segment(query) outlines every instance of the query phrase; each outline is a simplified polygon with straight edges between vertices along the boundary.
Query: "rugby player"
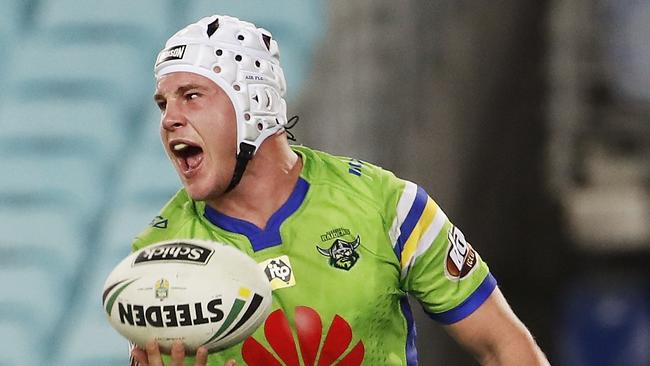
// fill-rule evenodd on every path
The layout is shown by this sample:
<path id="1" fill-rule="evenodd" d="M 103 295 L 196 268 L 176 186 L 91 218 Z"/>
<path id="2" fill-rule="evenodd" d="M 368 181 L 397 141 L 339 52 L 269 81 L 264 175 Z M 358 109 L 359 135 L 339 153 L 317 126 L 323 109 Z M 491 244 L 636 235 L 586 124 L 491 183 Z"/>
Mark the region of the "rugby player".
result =
<path id="1" fill-rule="evenodd" d="M 511 310 L 486 264 L 461 232 L 424 189 L 368 162 L 334 156 L 302 146 L 289 145 L 287 127 L 291 126 L 285 102 L 286 85 L 279 59 L 278 46 L 270 32 L 235 18 L 214 14 L 186 27 L 169 39 L 155 64 L 156 88 L 154 99 L 161 111 L 160 134 L 165 149 L 184 186 L 158 213 L 169 222 L 166 228 L 148 227 L 134 240 L 133 251 L 162 240 L 189 237 L 216 241 L 234 246 L 256 260 L 264 270 L 273 286 L 273 310 L 263 325 L 245 341 L 209 356 L 202 347 L 195 355 L 186 355 L 182 344 L 175 344 L 170 356 L 161 355 L 155 342 L 132 351 L 132 362 L 141 366 L 182 365 L 293 365 L 417 365 L 415 327 L 407 295 L 412 294 L 433 320 L 439 323 L 483 365 L 544 365 L 549 364 L 528 330 Z"/>

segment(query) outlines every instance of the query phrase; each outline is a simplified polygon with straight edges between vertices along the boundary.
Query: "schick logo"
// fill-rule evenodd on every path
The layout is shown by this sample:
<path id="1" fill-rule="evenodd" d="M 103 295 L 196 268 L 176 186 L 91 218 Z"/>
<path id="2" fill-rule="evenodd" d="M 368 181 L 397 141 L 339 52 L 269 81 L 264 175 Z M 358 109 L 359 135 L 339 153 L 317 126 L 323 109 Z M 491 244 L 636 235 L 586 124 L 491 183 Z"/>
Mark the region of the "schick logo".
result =
<path id="1" fill-rule="evenodd" d="M 186 47 L 186 45 L 178 45 L 161 51 L 158 57 L 157 61 L 156 66 L 163 62 L 171 60 L 177 60 L 183 58 Z"/>
<path id="2" fill-rule="evenodd" d="M 174 261 L 187 262 L 199 264 L 206 264 L 214 251 L 211 249 L 188 243 L 177 242 L 175 243 L 165 244 L 150 248 L 145 248 L 136 258 L 133 265 L 137 265 L 142 263 L 162 261 Z"/>

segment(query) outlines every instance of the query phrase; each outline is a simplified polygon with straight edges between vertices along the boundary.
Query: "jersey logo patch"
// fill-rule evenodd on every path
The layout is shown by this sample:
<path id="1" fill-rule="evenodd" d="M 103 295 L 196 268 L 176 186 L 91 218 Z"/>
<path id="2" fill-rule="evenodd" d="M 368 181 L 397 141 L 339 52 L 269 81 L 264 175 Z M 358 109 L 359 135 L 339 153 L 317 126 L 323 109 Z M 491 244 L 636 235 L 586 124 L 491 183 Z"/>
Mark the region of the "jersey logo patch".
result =
<path id="1" fill-rule="evenodd" d="M 168 225 L 168 219 L 165 218 L 161 216 L 157 216 L 153 218 L 149 225 L 155 228 L 164 229 L 166 229 Z"/>
<path id="2" fill-rule="evenodd" d="M 273 290 L 294 286 L 296 282 L 295 276 L 288 256 L 284 255 L 283 256 L 272 258 L 263 262 L 259 263 L 259 265 L 263 270 L 269 281 Z"/>
<path id="3" fill-rule="evenodd" d="M 324 256 L 329 257 L 329 265 L 335 268 L 346 270 L 350 270 L 356 263 L 360 257 L 357 249 L 360 244 L 360 238 L 358 234 L 356 238 L 353 242 L 349 242 L 342 239 L 336 239 L 329 249 L 323 249 L 317 245 L 316 247 L 319 253 Z"/>
<path id="4" fill-rule="evenodd" d="M 446 274 L 452 279 L 456 280 L 464 278 L 470 273 L 477 263 L 477 254 L 466 240 L 462 232 L 453 225 L 448 234 L 449 247 L 446 260 Z"/>
<path id="5" fill-rule="evenodd" d="M 334 316 L 324 338 L 323 320 L 317 311 L 309 307 L 303 306 L 296 306 L 294 320 L 290 323 L 285 313 L 280 309 L 273 311 L 265 320 L 263 333 L 270 347 L 264 345 L 251 336 L 244 341 L 242 348 L 242 357 L 247 365 L 252 366 L 285 365 L 302 365 L 311 366 L 316 365 L 317 357 L 319 366 L 341 365 L 350 366 L 360 366 L 365 358 L 365 350 L 363 341 L 359 340 L 352 347 L 353 333 L 350 324 L 338 314 Z"/>

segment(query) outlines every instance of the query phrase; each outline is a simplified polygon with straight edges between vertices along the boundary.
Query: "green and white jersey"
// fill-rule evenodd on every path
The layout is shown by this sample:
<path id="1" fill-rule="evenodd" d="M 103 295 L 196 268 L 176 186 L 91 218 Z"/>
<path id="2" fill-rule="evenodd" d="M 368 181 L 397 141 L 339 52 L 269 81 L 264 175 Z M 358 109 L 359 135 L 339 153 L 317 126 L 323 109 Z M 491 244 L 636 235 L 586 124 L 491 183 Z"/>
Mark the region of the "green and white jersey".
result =
<path id="1" fill-rule="evenodd" d="M 285 365 L 417 365 L 414 324 L 406 294 L 415 296 L 430 316 L 443 324 L 449 324 L 462 319 L 478 308 L 497 286 L 486 265 L 444 213 L 423 189 L 380 168 L 358 160 L 336 157 L 296 145 L 293 149 L 301 156 L 304 165 L 299 179 L 289 199 L 269 220 L 266 228 L 261 229 L 248 222 L 227 216 L 200 202 L 192 201 L 181 189 L 159 213 L 168 225 L 153 225 L 139 235 L 133 243 L 133 251 L 162 240 L 189 238 L 207 239 L 234 246 L 255 259 L 264 270 L 273 287 L 273 310 L 261 327 L 245 341 L 209 357 L 209 365 L 220 366 L 229 358 L 238 359 L 238 365 L 262 366 Z"/>

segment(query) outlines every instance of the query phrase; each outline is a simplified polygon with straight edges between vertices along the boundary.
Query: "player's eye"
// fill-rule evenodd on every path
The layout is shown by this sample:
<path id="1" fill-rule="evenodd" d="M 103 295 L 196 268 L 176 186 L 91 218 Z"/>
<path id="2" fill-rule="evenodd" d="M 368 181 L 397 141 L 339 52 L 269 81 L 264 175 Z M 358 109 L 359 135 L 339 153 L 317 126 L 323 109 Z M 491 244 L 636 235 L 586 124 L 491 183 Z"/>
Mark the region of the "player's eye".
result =
<path id="1" fill-rule="evenodd" d="M 166 107 L 166 101 L 158 100 L 157 102 L 156 100 L 156 105 L 157 105 L 160 111 L 164 111 Z"/>
<path id="2" fill-rule="evenodd" d="M 200 95 L 200 93 L 196 92 L 189 92 L 185 94 L 186 101 L 187 100 L 192 100 L 197 99 Z"/>

